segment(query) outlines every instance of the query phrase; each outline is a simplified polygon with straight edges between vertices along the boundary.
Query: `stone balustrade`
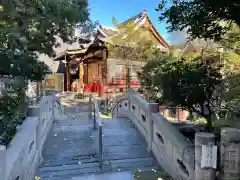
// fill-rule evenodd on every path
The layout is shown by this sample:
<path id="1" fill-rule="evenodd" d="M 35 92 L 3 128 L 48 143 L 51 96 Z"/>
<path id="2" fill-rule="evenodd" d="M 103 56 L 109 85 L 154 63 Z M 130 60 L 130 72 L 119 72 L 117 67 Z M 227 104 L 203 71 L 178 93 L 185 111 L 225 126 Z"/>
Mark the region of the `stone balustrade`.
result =
<path id="1" fill-rule="evenodd" d="M 120 99 L 113 110 L 113 116 L 120 118 L 122 117 L 126 117 L 132 120 L 132 121 L 136 127 L 141 133 L 147 142 L 149 151 L 152 151 L 159 163 L 164 169 L 168 173 L 175 179 L 190 180 L 194 180 L 194 148 L 193 144 L 189 141 L 173 126 L 168 122 L 166 118 L 159 113 L 159 105 L 156 103 L 149 103 L 132 90 L 129 90 L 127 96 Z"/>
<path id="2" fill-rule="evenodd" d="M 175 127 L 163 116 L 159 112 L 159 105 L 156 103 L 149 103 L 132 90 L 129 90 L 127 95 L 117 100 L 117 102 L 113 108 L 112 111 L 113 118 L 129 118 L 140 132 L 145 139 L 148 145 L 148 150 L 154 154 L 159 163 L 168 174 L 172 176 L 173 179 L 178 180 L 215 180 L 216 174 L 223 179 L 230 180 L 236 180 L 240 178 L 240 130 L 232 128 L 223 128 L 221 134 L 221 147 L 217 147 L 215 144 L 215 136 L 210 133 L 199 132 L 195 134 L 195 144 L 193 144 L 185 137 L 181 134 L 179 130 Z M 221 148 L 221 157 L 220 172 L 217 173 L 217 148 Z"/>
<path id="3" fill-rule="evenodd" d="M 42 152 L 48 134 L 52 126 L 53 120 L 57 118 L 61 118 L 62 108 L 59 99 L 54 95 L 52 96 L 47 96 L 43 97 L 41 101 L 35 106 L 30 106 L 28 110 L 28 116 L 21 126 L 17 127 L 17 132 L 10 143 L 9 147 L 7 147 L 0 145 L 0 180 L 33 180 L 35 171 L 38 166 L 41 162 L 42 158 Z"/>

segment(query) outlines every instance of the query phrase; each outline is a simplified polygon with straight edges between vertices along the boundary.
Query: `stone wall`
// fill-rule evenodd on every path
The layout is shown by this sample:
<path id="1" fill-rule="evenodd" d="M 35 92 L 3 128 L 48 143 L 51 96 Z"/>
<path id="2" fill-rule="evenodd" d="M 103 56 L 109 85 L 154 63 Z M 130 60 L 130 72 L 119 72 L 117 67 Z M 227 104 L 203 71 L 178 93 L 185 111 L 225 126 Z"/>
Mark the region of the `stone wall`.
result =
<path id="1" fill-rule="evenodd" d="M 1 180 L 33 180 L 36 167 L 41 163 L 42 157 L 42 151 L 48 134 L 51 128 L 54 119 L 61 117 L 62 109 L 58 98 L 54 95 L 52 96 L 47 96 L 43 97 L 41 101 L 35 106 L 30 106 L 28 110 L 28 116 L 22 125 L 17 128 L 17 132 L 10 144 L 9 147 L 7 147 L 0 145 L 0 174 Z"/>

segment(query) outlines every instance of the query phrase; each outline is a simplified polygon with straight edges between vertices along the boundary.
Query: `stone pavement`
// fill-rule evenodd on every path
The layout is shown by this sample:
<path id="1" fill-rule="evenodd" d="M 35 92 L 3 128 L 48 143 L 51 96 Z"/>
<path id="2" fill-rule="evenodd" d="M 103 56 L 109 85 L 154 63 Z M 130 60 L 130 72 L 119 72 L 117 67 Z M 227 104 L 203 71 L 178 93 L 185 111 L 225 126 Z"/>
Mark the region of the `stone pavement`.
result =
<path id="1" fill-rule="evenodd" d="M 130 172 L 116 172 L 114 173 L 108 173 L 95 175 L 91 175 L 80 177 L 75 177 L 71 179 L 73 180 L 134 180 L 133 174 Z"/>
<path id="2" fill-rule="evenodd" d="M 65 108 L 64 119 L 55 121 L 52 129 L 47 140 L 43 154 L 43 161 L 35 175 L 41 177 L 41 180 L 80 180 L 84 179 L 89 180 L 102 179 L 106 180 L 111 179 L 118 180 L 117 178 L 128 180 L 133 180 L 132 172 L 136 170 L 139 171 L 145 171 L 160 169 L 158 164 L 152 154 L 147 151 L 147 144 L 129 119 L 113 119 L 103 120 L 103 169 L 100 171 L 99 164 L 99 158 L 97 154 L 97 146 L 96 142 L 97 131 L 93 131 L 93 121 L 88 119 L 87 104 L 82 104 L 79 106 Z"/>

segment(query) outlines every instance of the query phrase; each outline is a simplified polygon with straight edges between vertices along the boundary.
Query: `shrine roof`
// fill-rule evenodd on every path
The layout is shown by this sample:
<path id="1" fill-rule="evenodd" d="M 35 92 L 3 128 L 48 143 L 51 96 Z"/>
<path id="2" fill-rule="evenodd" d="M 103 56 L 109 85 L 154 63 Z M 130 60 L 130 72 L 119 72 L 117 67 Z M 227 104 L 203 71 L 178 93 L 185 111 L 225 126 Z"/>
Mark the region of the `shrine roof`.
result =
<path id="1" fill-rule="evenodd" d="M 164 48 L 169 48 L 169 45 L 160 34 L 156 29 L 152 22 L 151 21 L 146 10 L 144 10 L 144 11 L 121 23 L 119 24 L 126 24 L 131 21 L 135 22 L 137 27 L 142 27 L 147 24 L 149 25 L 147 25 L 154 36 L 158 41 Z M 98 31 L 98 35 L 97 39 L 98 39 L 105 42 L 110 42 L 111 44 L 111 39 L 110 41 L 111 36 L 115 35 L 118 30 L 117 28 L 108 27 L 101 25 L 99 25 Z"/>
<path id="2" fill-rule="evenodd" d="M 64 60 L 65 59 L 65 55 L 68 55 L 66 56 L 71 55 L 80 55 L 84 56 L 85 53 L 87 49 L 86 48 L 84 49 L 79 49 L 65 50 L 66 51 L 59 53 L 55 58 L 54 56 L 53 61 Z"/>

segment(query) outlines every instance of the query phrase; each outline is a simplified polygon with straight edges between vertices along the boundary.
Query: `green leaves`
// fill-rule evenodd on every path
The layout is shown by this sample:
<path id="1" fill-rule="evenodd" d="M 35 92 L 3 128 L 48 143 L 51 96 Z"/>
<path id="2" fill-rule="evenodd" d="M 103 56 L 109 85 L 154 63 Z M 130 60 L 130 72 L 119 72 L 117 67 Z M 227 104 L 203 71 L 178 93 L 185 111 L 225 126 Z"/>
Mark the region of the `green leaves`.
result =
<path id="1" fill-rule="evenodd" d="M 226 33 L 230 28 L 232 23 L 235 22 L 240 27 L 240 18 L 239 14 L 240 8 L 239 3 L 234 3 L 228 0 L 222 0 L 218 1 L 214 0 L 201 1 L 197 0 L 189 0 L 191 1 L 183 0 L 180 1 L 176 0 L 169 6 L 171 7 L 167 7 L 165 2 L 159 4 L 160 17 L 159 18 L 160 21 L 165 20 L 169 26 L 168 27 L 169 32 L 182 30 L 186 29 L 191 38 L 195 39 L 196 38 L 201 38 L 219 40 L 221 39 L 222 35 Z"/>
<path id="2" fill-rule="evenodd" d="M 16 80 L 20 82 L 19 84 L 13 85 L 2 94 L 0 98 L 0 143 L 7 145 L 15 134 L 17 124 L 21 123 L 24 118 L 21 114 L 24 114 L 26 105 L 25 102 L 25 81 L 39 81 L 43 80 L 46 74 L 50 73 L 50 68 L 43 62 L 39 61 L 39 54 L 46 54 L 51 57 L 54 53 L 54 47 L 58 46 L 58 42 L 56 41 L 56 37 L 60 37 L 64 42 L 71 43 L 74 38 L 74 33 L 77 23 L 82 28 L 92 27 L 88 20 L 88 5 L 87 0 L 8 0 L 4 0 L 0 8 L 0 73 L 0 77 L 7 76 L 10 80 L 14 80 L 19 77 L 21 78 Z"/>
<path id="3" fill-rule="evenodd" d="M 149 94 L 153 94 L 153 97 L 158 98 L 161 104 L 181 107 L 195 112 L 205 117 L 208 121 L 211 127 L 211 121 L 210 117 L 213 112 L 212 106 L 214 105 L 216 96 L 215 95 L 216 90 L 217 86 L 221 84 L 222 80 L 222 76 L 220 72 L 220 67 L 218 59 L 211 56 L 203 57 L 199 56 L 195 57 L 176 57 L 168 55 L 160 56 L 156 59 L 152 61 L 147 62 L 145 66 L 143 67 L 139 77 L 146 90 Z M 155 95 L 158 93 L 162 94 L 160 98 Z"/>
<path id="4" fill-rule="evenodd" d="M 113 36 L 109 37 L 111 40 L 112 44 L 108 44 L 106 45 L 108 48 L 111 56 L 117 57 L 126 60 L 139 60 L 144 61 L 150 58 L 151 55 L 158 52 L 157 51 L 155 47 L 154 49 L 154 45 L 156 45 L 156 39 L 152 36 L 154 35 L 150 34 L 148 29 L 146 28 L 141 28 L 143 27 L 138 28 L 135 22 L 131 21 L 130 21 L 126 24 L 119 24 L 117 20 L 113 17 L 113 23 L 116 27 L 116 32 Z"/>
<path id="5" fill-rule="evenodd" d="M 88 4 L 86 0 L 70 0 L 66 1 L 62 0 L 40 0 L 36 1 L 22 0 L 8 0 L 3 2 L 0 20 L 0 64 L 1 62 L 0 73 L 3 75 L 20 76 L 33 81 L 41 81 L 48 72 L 49 74 L 49 68 L 43 62 L 39 62 L 38 55 L 42 53 L 51 56 L 54 54 L 54 48 L 59 45 L 56 39 L 57 36 L 61 38 L 64 42 L 69 43 L 73 42 L 75 29 L 77 26 L 86 29 L 88 27 L 92 28 L 92 23 L 89 23 L 88 18 L 89 15 L 88 10 Z"/>

